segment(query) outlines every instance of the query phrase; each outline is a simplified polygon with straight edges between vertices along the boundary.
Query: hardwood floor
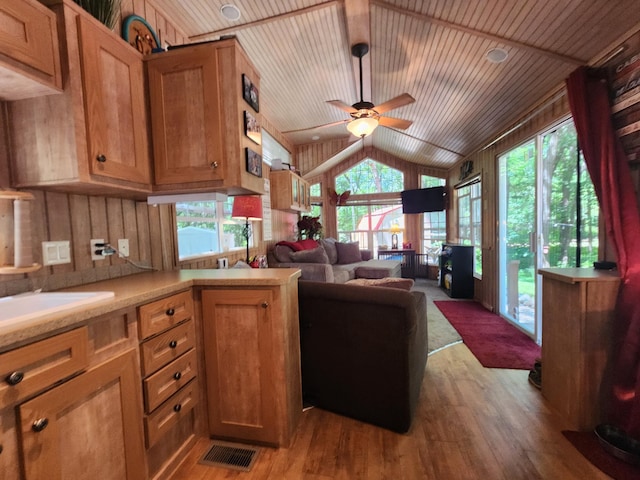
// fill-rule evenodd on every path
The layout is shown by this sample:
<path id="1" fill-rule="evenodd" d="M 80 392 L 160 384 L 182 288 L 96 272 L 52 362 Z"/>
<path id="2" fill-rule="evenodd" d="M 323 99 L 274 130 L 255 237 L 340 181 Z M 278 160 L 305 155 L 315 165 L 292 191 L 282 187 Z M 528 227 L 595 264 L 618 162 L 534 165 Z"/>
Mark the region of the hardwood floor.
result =
<path id="1" fill-rule="evenodd" d="M 456 344 L 430 356 L 422 388 L 420 404 L 410 432 L 402 435 L 318 409 L 311 409 L 304 413 L 291 447 L 287 449 L 263 448 L 251 472 L 238 472 L 228 469 L 199 465 L 198 461 L 209 446 L 209 439 L 200 440 L 172 479 L 180 480 L 259 479 L 279 480 L 374 479 L 421 479 L 450 480 L 465 479 L 504 480 L 561 479 L 600 480 L 609 478 L 583 458 L 560 433 L 567 426 L 549 407 L 538 391 L 527 382 L 527 370 L 484 369 L 464 344 Z"/>

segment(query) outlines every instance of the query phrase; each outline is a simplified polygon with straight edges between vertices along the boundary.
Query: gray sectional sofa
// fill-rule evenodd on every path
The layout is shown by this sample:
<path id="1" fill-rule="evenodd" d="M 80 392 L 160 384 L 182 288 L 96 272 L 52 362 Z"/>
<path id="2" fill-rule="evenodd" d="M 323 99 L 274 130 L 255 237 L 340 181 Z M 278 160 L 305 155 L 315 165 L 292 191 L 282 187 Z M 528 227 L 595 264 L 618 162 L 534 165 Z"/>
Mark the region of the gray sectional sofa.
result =
<path id="1" fill-rule="evenodd" d="M 328 238 L 317 241 L 311 240 L 305 240 L 298 242 L 278 242 L 268 254 L 268 263 L 270 267 L 291 268 L 297 268 L 301 270 L 301 280 L 331 283 L 345 283 L 350 280 L 357 278 L 375 279 L 401 276 L 401 261 L 393 260 L 373 260 L 371 250 L 360 249 L 357 242 L 339 242 L 334 239 Z"/>

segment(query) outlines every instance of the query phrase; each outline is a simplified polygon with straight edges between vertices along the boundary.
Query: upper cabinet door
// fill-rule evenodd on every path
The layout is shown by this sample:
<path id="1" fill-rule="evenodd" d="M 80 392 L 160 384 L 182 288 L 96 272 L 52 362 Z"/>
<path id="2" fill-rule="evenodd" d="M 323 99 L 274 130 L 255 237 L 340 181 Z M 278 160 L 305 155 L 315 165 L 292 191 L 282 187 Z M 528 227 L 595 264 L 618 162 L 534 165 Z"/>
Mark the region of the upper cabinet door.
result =
<path id="1" fill-rule="evenodd" d="M 0 100 L 14 100 L 62 92 L 61 83 L 60 62 L 55 14 L 37 1 L 29 0 L 0 2 Z"/>
<path id="2" fill-rule="evenodd" d="M 229 122 L 238 128 L 238 119 L 221 117 L 219 100 L 220 94 L 217 47 L 183 49 L 158 56 L 147 61 L 152 119 L 152 131 L 154 146 L 155 183 L 159 185 L 224 180 L 226 170 L 223 158 L 222 123 Z M 233 92 L 224 92 L 226 96 Z"/>
<path id="3" fill-rule="evenodd" d="M 146 109 L 145 106 L 143 65 L 139 53 L 117 37 L 92 25 L 88 19 L 78 16 L 79 38 L 82 64 L 84 97 L 90 170 L 93 175 L 100 175 L 132 182 L 151 183 Z"/>

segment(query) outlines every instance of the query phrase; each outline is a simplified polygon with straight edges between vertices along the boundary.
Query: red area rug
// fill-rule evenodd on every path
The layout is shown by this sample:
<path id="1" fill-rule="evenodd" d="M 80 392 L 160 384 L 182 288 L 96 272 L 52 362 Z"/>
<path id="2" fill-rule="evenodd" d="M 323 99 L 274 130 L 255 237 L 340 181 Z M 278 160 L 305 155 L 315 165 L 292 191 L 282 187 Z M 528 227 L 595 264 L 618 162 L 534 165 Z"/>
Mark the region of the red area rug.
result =
<path id="1" fill-rule="evenodd" d="M 434 301 L 435 304 L 458 332 L 467 346 L 484 367 L 491 368 L 500 368 L 529 370 L 533 368 L 535 359 L 541 356 L 541 348 L 528 336 L 497 315 L 487 310 L 478 303 L 473 301 Z"/>
<path id="2" fill-rule="evenodd" d="M 616 480 L 629 480 L 640 479 L 640 466 L 635 466 L 620 460 L 607 452 L 600 444 L 597 437 L 594 432 L 563 431 L 562 433 L 581 454 L 595 466 L 603 472 Z"/>

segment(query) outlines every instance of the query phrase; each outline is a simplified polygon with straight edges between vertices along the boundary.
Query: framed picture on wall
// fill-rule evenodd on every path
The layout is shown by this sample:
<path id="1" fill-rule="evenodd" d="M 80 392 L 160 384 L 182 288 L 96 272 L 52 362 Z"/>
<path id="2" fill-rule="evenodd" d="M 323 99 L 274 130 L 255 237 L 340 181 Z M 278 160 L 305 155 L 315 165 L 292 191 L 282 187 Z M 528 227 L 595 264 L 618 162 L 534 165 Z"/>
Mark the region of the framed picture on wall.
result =
<path id="1" fill-rule="evenodd" d="M 246 155 L 246 171 L 258 177 L 262 177 L 262 159 L 261 155 L 248 148 L 245 149 Z"/>
<path id="2" fill-rule="evenodd" d="M 245 135 L 249 138 L 254 142 L 259 145 L 261 144 L 261 128 L 256 118 L 248 111 L 244 111 L 244 125 Z"/>
<path id="3" fill-rule="evenodd" d="M 259 93 L 257 88 L 252 82 L 246 74 L 242 74 L 243 92 L 243 97 L 246 102 L 249 103 L 256 112 L 259 112 Z"/>

